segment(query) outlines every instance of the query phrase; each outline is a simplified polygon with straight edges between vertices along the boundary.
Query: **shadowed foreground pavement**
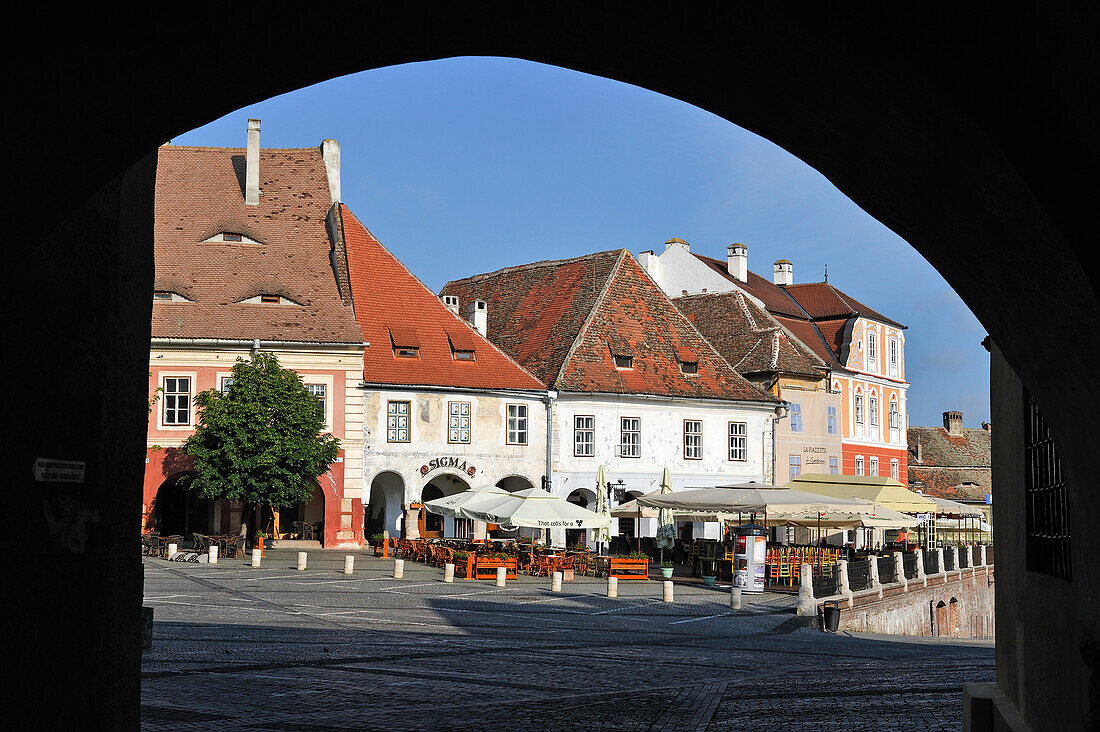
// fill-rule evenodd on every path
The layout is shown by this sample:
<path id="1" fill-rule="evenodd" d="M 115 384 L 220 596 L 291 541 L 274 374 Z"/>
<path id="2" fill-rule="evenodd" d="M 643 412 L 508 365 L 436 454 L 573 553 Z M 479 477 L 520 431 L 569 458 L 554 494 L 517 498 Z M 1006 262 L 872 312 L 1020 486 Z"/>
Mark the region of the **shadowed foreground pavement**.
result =
<path id="1" fill-rule="evenodd" d="M 821 633 L 792 614 L 793 596 L 775 593 L 746 597 L 745 611 L 731 614 L 726 591 L 677 584 L 675 603 L 663 603 L 661 582 L 620 581 L 618 599 L 605 598 L 606 580 L 581 578 L 553 594 L 546 578 L 520 578 L 502 589 L 489 582 L 442 583 L 442 570 L 406 562 L 404 580 L 392 579 L 393 562 L 355 553 L 355 575 L 342 575 L 345 552 L 310 552 L 308 571 L 296 571 L 296 552 L 271 552 L 257 570 L 243 560 L 221 560 L 217 565 L 173 563 L 145 558 L 145 605 L 155 607 L 153 648 L 142 655 L 142 729 L 281 730 L 448 729 L 803 730 L 827 724 L 831 729 L 961 729 L 961 684 L 995 680 L 993 642 Z"/>

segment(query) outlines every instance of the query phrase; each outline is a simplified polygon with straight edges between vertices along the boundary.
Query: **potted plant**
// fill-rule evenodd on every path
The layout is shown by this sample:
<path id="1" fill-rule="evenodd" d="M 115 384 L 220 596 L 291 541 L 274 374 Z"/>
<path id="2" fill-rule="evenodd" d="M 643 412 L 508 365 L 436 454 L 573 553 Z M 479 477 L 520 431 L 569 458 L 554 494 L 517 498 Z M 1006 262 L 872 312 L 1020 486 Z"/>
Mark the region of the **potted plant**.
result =
<path id="1" fill-rule="evenodd" d="M 671 579 L 673 575 L 674 567 L 671 562 L 663 562 L 661 565 L 661 572 L 664 579 Z"/>

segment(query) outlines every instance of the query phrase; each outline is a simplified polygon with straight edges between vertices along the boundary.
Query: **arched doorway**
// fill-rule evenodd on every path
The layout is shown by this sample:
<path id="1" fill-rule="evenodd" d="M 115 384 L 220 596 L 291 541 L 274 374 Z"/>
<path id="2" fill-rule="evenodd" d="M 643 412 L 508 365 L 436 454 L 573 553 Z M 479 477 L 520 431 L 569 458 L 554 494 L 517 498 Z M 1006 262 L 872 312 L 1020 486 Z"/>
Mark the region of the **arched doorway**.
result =
<path id="1" fill-rule="evenodd" d="M 215 533 L 215 502 L 198 496 L 189 486 L 193 473 L 185 473 L 175 474 L 163 482 L 157 492 L 154 507 L 154 526 L 161 535 L 181 535 L 188 539 L 195 533 L 208 534 Z"/>
<path id="2" fill-rule="evenodd" d="M 935 623 L 934 634 L 941 637 L 950 635 L 950 627 L 947 606 L 943 601 L 939 601 L 935 608 Z"/>
<path id="3" fill-rule="evenodd" d="M 364 511 L 364 536 L 368 538 L 379 536 L 388 531 L 391 537 L 402 537 L 404 528 L 402 505 L 405 489 L 404 480 L 399 474 L 391 471 L 384 471 L 373 478 L 370 484 L 369 499 Z"/>
<path id="4" fill-rule="evenodd" d="M 431 513 L 421 506 L 418 518 L 418 525 L 420 536 L 426 538 L 441 538 L 445 537 L 472 538 L 472 521 Z M 435 477 L 424 486 L 421 492 L 421 503 L 466 491 L 470 488 L 466 480 L 456 475 L 445 474 Z"/>
<path id="5" fill-rule="evenodd" d="M 583 488 L 578 488 L 571 492 L 566 500 L 570 503 L 593 511 L 595 507 L 595 494 L 590 490 Z M 565 529 L 565 543 L 567 547 L 571 547 L 581 545 L 588 547 L 589 534 L 588 530 L 582 529 Z"/>
<path id="6" fill-rule="evenodd" d="M 535 538 L 541 536 L 544 532 L 538 529 L 523 527 L 509 531 L 502 530 L 494 524 L 490 524 L 486 527 L 493 538 L 513 538 L 519 536 Z M 495 483 L 497 487 L 512 493 L 530 489 L 535 487 L 531 480 L 521 475 L 511 475 L 502 478 Z"/>
<path id="7" fill-rule="evenodd" d="M 495 485 L 500 488 L 509 492 L 516 492 L 529 489 L 535 487 L 533 483 L 526 477 L 518 475 L 512 475 L 499 479 Z"/>

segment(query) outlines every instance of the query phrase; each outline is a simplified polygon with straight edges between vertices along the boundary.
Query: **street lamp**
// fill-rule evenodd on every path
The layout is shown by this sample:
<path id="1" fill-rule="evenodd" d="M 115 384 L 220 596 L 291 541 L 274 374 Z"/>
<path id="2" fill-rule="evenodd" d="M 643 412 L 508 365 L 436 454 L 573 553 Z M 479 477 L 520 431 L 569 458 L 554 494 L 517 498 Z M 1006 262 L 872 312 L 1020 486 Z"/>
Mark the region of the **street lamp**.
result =
<path id="1" fill-rule="evenodd" d="M 624 481 L 620 478 L 614 483 L 607 481 L 603 485 L 607 492 L 608 503 L 609 507 L 613 505 L 612 498 L 614 498 L 616 503 L 621 503 L 625 493 Z"/>

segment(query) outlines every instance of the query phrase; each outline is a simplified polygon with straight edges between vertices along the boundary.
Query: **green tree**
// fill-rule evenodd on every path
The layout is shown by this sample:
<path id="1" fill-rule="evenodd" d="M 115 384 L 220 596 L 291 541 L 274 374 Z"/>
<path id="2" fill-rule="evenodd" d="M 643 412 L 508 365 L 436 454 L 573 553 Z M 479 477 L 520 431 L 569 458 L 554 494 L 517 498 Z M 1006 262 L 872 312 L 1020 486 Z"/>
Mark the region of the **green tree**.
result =
<path id="1" fill-rule="evenodd" d="M 195 475 L 190 486 L 204 498 L 233 500 L 256 506 L 258 520 L 259 506 L 264 505 L 276 510 L 310 499 L 317 477 L 326 472 L 338 455 L 340 440 L 322 432 L 324 416 L 315 397 L 309 392 L 296 372 L 282 368 L 274 354 L 258 353 L 249 360 L 238 358 L 232 370 L 232 379 L 224 393 L 214 389 L 202 392 L 195 397 L 197 424 L 195 433 L 184 443 L 184 452 L 194 458 Z"/>

